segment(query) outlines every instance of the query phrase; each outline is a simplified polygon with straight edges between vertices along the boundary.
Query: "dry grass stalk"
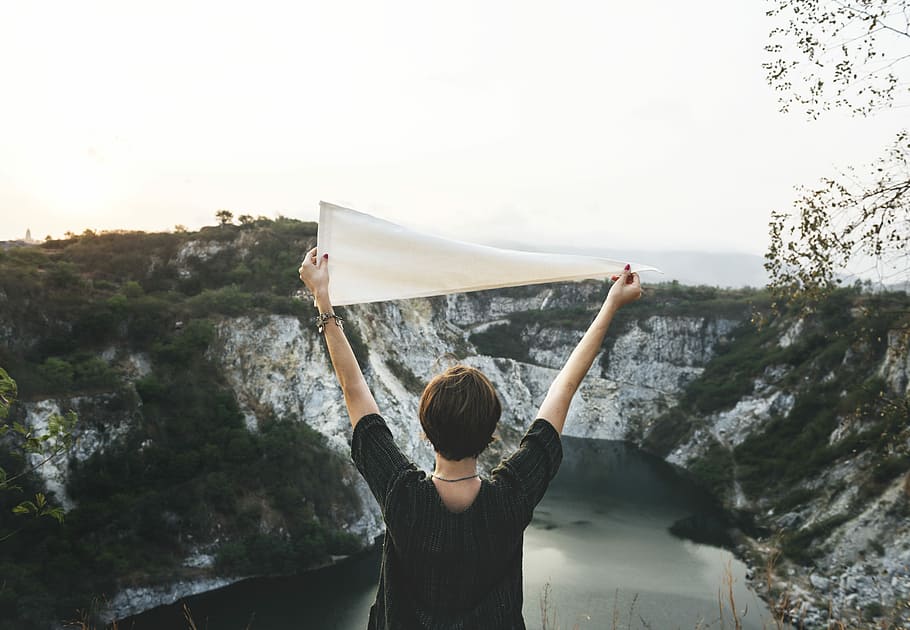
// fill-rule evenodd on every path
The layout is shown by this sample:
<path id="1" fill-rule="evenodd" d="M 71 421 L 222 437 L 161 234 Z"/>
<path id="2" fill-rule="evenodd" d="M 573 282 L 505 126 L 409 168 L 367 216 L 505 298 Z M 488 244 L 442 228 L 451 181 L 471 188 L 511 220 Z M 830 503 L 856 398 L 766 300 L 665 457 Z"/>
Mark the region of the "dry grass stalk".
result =
<path id="1" fill-rule="evenodd" d="M 188 605 L 184 602 L 182 606 L 183 614 L 188 626 L 189 630 L 198 630 L 198 629 L 194 621 Z"/>
<path id="2" fill-rule="evenodd" d="M 634 610 L 638 600 L 638 592 L 633 597 L 630 607 L 629 612 L 628 628 L 631 630 L 632 626 L 632 621 Z"/>
<path id="3" fill-rule="evenodd" d="M 612 620 L 612 630 L 617 630 L 619 621 L 618 597 L 619 589 L 617 588 L 614 593 L 614 600 Z"/>
<path id="4" fill-rule="evenodd" d="M 540 607 L 542 630 L 548 630 L 550 627 L 549 615 L 550 599 L 551 586 L 548 581 L 543 587 L 540 600 Z M 557 617 L 554 609 L 553 622 L 553 626 L 556 626 Z"/>

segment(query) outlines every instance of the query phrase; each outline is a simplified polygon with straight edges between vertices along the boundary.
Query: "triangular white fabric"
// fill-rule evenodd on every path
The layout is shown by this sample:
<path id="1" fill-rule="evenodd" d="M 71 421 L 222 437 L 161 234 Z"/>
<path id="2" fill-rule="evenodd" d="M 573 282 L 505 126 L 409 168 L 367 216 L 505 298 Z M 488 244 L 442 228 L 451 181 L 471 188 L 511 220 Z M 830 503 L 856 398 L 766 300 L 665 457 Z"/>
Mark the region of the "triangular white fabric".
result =
<path id="1" fill-rule="evenodd" d="M 330 273 L 329 294 L 334 306 L 439 295 L 513 286 L 608 277 L 621 272 L 626 263 L 598 257 L 518 251 L 452 240 L 421 233 L 369 215 L 326 202 L 320 202 L 317 247 L 319 256 L 328 252 Z M 659 271 L 655 268 L 632 264 L 632 271 Z"/>

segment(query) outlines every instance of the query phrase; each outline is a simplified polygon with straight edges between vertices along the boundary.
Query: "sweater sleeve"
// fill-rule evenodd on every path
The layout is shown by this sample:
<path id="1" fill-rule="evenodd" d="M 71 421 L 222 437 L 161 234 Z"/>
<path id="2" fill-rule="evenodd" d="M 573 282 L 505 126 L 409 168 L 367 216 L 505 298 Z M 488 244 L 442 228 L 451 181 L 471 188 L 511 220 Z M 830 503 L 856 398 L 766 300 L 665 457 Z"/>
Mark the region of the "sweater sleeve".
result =
<path id="1" fill-rule="evenodd" d="M 536 419 L 521 440 L 519 448 L 491 472 L 493 476 L 505 476 L 518 490 L 530 514 L 542 498 L 550 482 L 557 472 L 562 459 L 562 448 L 560 436 L 549 422 L 543 419 Z"/>
<path id="2" fill-rule="evenodd" d="M 362 418 L 354 428 L 351 445 L 352 459 L 365 480 L 385 515 L 389 496 L 395 480 L 404 472 L 414 468 L 413 464 L 404 456 L 394 442 L 393 437 L 383 418 L 377 414 L 371 414 Z"/>

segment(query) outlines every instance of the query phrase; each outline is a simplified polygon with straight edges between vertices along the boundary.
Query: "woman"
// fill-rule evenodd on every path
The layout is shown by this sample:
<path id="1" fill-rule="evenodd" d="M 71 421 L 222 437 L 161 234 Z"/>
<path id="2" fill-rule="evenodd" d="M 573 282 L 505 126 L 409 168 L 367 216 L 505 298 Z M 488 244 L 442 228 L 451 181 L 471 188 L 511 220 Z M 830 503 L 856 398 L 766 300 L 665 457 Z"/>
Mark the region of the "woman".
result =
<path id="1" fill-rule="evenodd" d="M 481 479 L 476 471 L 477 457 L 491 441 L 501 411 L 497 394 L 488 379 L 476 369 L 457 365 L 431 380 L 420 398 L 419 420 L 436 453 L 435 469 L 430 477 L 420 471 L 397 449 L 343 332 L 341 319 L 334 314 L 328 295 L 329 273 L 328 253 L 319 258 L 314 247 L 300 266 L 300 277 L 317 300 L 319 330 L 323 332 L 353 427 L 352 457 L 379 504 L 386 526 L 378 594 L 370 612 L 369 630 L 428 629 L 475 630 L 525 629 L 522 613 L 522 535 L 562 459 L 560 436 L 572 398 L 593 362 L 616 310 L 641 296 L 640 278 L 627 267 L 611 288 L 597 316 L 553 382 L 533 422 L 515 452 L 492 471 L 489 480 Z"/>

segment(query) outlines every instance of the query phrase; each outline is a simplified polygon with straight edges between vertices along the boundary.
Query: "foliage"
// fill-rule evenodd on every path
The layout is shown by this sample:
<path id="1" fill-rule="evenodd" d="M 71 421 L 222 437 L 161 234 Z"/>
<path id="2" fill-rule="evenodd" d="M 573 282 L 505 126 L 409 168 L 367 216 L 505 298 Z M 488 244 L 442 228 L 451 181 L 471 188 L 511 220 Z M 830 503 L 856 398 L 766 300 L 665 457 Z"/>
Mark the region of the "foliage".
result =
<path id="1" fill-rule="evenodd" d="M 838 283 L 842 270 L 859 265 L 875 272 L 880 285 L 910 281 L 910 139 L 906 130 L 897 133 L 895 141 L 869 169 L 848 168 L 837 176 L 824 178 L 817 187 L 803 187 L 791 211 L 773 213 L 765 267 L 771 275 L 771 286 L 778 302 L 818 301 Z M 769 84 L 777 91 L 784 112 L 796 104 L 813 119 L 823 112 L 838 108 L 863 117 L 893 106 L 906 106 L 910 92 L 905 74 L 910 66 L 910 33 L 906 18 L 910 5 L 906 0 L 865 0 L 861 2 L 782 0 L 771 0 L 773 6 L 766 14 L 775 21 L 766 50 L 772 58 L 764 64 Z"/>
<path id="2" fill-rule="evenodd" d="M 14 446 L 10 452 L 14 457 L 15 473 L 9 474 L 10 464 L 0 467 L 0 494 L 21 493 L 24 479 L 43 466 L 62 455 L 73 446 L 72 431 L 77 418 L 72 411 L 64 415 L 54 414 L 47 419 L 47 428 L 42 432 L 36 432 L 17 421 L 8 424 L 9 411 L 16 401 L 17 384 L 4 369 L 0 367 L 0 438 L 7 437 L 7 444 L 11 441 Z M 48 502 L 45 494 L 39 491 L 34 493 L 34 500 L 21 500 L 10 508 L 14 516 L 36 519 L 47 516 L 62 524 L 65 510 Z M 24 524 L 8 532 L 0 524 L 0 544 L 22 531 Z"/>
<path id="3" fill-rule="evenodd" d="M 733 455 L 729 449 L 713 439 L 706 452 L 690 467 L 690 472 L 700 479 L 716 496 L 723 496 L 733 481 L 734 461 Z"/>
<path id="4" fill-rule="evenodd" d="M 390 357 L 385 360 L 385 364 L 401 383 L 410 391 L 414 393 L 421 393 L 425 387 L 426 383 L 417 376 L 414 373 L 408 366 L 395 357 Z"/>
<path id="5" fill-rule="evenodd" d="M 833 531 L 838 526 L 850 520 L 850 515 L 840 514 L 820 521 L 804 529 L 784 533 L 781 540 L 781 547 L 783 552 L 788 558 L 803 564 L 807 564 L 820 554 L 822 549 L 817 545 L 813 547 L 812 543 L 817 540 L 825 540 Z"/>
<path id="6" fill-rule="evenodd" d="M 337 505 L 355 504 L 354 490 L 340 482 L 345 470 L 342 459 L 328 451 L 321 436 L 294 418 L 266 422 L 258 434 L 247 431 L 232 393 L 225 389 L 216 370 L 204 357 L 215 332 L 210 321 L 193 320 L 155 345 L 154 370 L 136 383 L 143 419 L 124 439 L 82 461 L 72 462 L 68 492 L 78 502 L 58 532 L 39 536 L 36 528 L 22 532 L 23 551 L 17 546 L 3 559 L 22 568 L 4 575 L 10 575 L 0 599 L 0 617 L 24 621 L 30 614 L 25 605 L 36 595 L 42 597 L 44 614 L 71 615 L 76 608 L 84 608 L 93 596 L 113 592 L 115 582 L 135 573 L 151 579 L 168 577 L 185 555 L 183 539 L 210 540 L 216 536 L 239 541 L 248 554 L 269 551 L 262 558 L 225 553 L 224 567 L 256 572 L 286 571 L 293 561 L 295 571 L 326 560 L 330 553 L 348 553 L 358 545 L 353 538 L 327 529 Z M 41 484 L 28 474 L 19 480 L 30 494 Z M 36 514 L 27 502 L 17 512 Z M 31 502 L 39 513 L 43 508 L 40 498 Z M 281 536 L 275 533 L 280 526 L 289 533 Z M 0 515 L 0 527 L 10 521 Z M 262 534 L 263 526 L 273 533 Z"/>
<path id="7" fill-rule="evenodd" d="M 716 355 L 684 391 L 679 404 L 655 418 L 643 440 L 647 449 L 664 457 L 711 421 L 710 415 L 727 410 L 753 391 L 756 382 L 772 384 L 797 396 L 790 412 L 773 417 L 734 449 L 712 440 L 703 455 L 690 465 L 693 474 L 717 495 L 729 493 L 734 473 L 744 492 L 753 497 L 783 496 L 776 508 L 785 511 L 807 499 L 805 491 L 790 491 L 817 471 L 862 449 L 874 453 L 874 464 L 866 494 L 870 496 L 910 467 L 908 414 L 910 399 L 894 399 L 883 381 L 869 376 L 871 365 L 880 365 L 887 349 L 888 332 L 907 320 L 908 297 L 901 294 L 868 295 L 849 290 L 836 291 L 815 307 L 813 316 L 801 319 L 802 331 L 787 348 L 779 344 L 782 334 L 802 318 L 798 308 L 762 328 L 745 322 L 717 347 Z M 855 428 L 833 444 L 829 438 L 838 426 L 848 421 Z"/>
<path id="8" fill-rule="evenodd" d="M 369 348 L 365 342 L 358 326 L 353 318 L 347 318 L 346 309 L 342 307 L 337 307 L 333 310 L 344 320 L 344 328 L 345 336 L 349 344 L 361 370 L 365 373 L 369 368 Z M 328 350 L 327 345 L 323 343 L 318 343 L 328 360 Z M 311 325 L 306 328 L 312 334 L 318 334 L 316 327 Z"/>
<path id="9" fill-rule="evenodd" d="M 0 420 L 4 420 L 8 417 L 10 408 L 17 397 L 17 393 L 18 389 L 16 383 L 3 368 L 0 368 Z"/>
<path id="10" fill-rule="evenodd" d="M 324 554 L 345 555 L 359 550 L 359 544 L 354 536 L 343 532 L 332 531 L 315 522 L 311 521 L 297 525 L 291 535 L 287 537 L 257 532 L 225 544 L 218 551 L 216 565 L 223 571 L 241 575 L 255 575 L 259 574 L 284 575 L 294 574 L 326 559 Z"/>
<path id="11" fill-rule="evenodd" d="M 677 406 L 663 413 L 655 419 L 643 441 L 643 447 L 647 450 L 662 457 L 668 456 L 675 446 L 686 442 L 693 432 L 696 418 L 692 412 Z"/>
<path id="12" fill-rule="evenodd" d="M 250 293 L 242 291 L 235 284 L 215 289 L 205 289 L 199 294 L 192 297 L 185 302 L 187 309 L 194 315 L 198 316 L 210 313 L 216 313 L 226 315 L 239 315 L 249 311 L 254 302 L 254 296 Z"/>
<path id="13" fill-rule="evenodd" d="M 864 171 L 851 167 L 837 177 L 824 178 L 818 187 L 801 189 L 792 212 L 773 212 L 770 227 L 770 242 L 765 265 L 770 275 L 772 288 L 786 301 L 805 296 L 816 302 L 842 281 L 840 277 L 853 261 L 869 260 L 880 285 L 908 280 L 910 265 L 910 136 L 902 131 L 885 155 Z"/>
<path id="14" fill-rule="evenodd" d="M 227 225 L 232 223 L 233 217 L 233 213 L 227 210 L 224 209 L 216 211 L 215 215 L 220 225 Z"/>
<path id="15" fill-rule="evenodd" d="M 244 573 L 283 572 L 355 548 L 355 541 L 329 529 L 342 508 L 357 501 L 343 480 L 346 464 L 328 450 L 323 439 L 296 418 L 259 418 L 259 432 L 246 430 L 237 401 L 207 357 L 221 318 L 280 312 L 310 319 L 312 306 L 298 295 L 297 263 L 315 238 L 315 225 L 284 219 L 261 219 L 183 234 L 99 234 L 4 252 L 0 257 L 0 288 L 9 298 L 0 304 L 0 316 L 14 328 L 10 344 L 0 349 L 0 363 L 16 374 L 21 399 L 103 392 L 138 414 L 130 432 L 101 453 L 73 465 L 67 491 L 78 503 L 59 527 L 49 518 L 33 519 L 0 559 L 0 620 L 15 619 L 15 627 L 36 627 L 29 616 L 36 609 L 69 616 L 92 595 L 109 594 L 134 579 L 173 579 L 186 555 L 188 541 L 232 541 L 215 550 L 219 566 Z M 881 399 L 882 382 L 868 380 L 868 365 L 880 364 L 888 332 L 906 309 L 906 297 L 841 290 L 816 308 L 799 340 L 789 348 L 779 347 L 782 319 L 760 329 L 746 325 L 733 333 L 678 405 L 656 420 L 645 442 L 658 451 L 686 440 L 707 414 L 728 408 L 774 365 L 794 366 L 794 378 L 807 377 L 816 384 L 782 383 L 800 396 L 791 416 L 774 419 L 757 438 L 733 452 L 716 442 L 694 472 L 719 493 L 729 485 L 728 471 L 733 457 L 748 493 L 764 478 L 773 486 L 796 485 L 811 467 L 846 456 L 854 448 L 867 448 L 883 454 L 874 478 L 890 483 L 906 463 L 904 453 L 893 448 L 907 429 L 900 401 Z M 648 298 L 620 312 L 610 336 L 636 324 L 644 329 L 653 315 L 745 317 L 753 306 L 768 303 L 767 293 L 667 284 L 650 290 Z M 548 327 L 583 331 L 594 317 L 593 309 L 567 307 L 575 292 L 603 290 L 602 284 L 555 286 L 547 308 L 508 315 L 503 323 L 471 338 L 480 352 L 526 360 L 533 333 Z M 37 494 L 45 491 L 36 475 L 29 473 L 16 480 L 23 497 L 0 492 L 0 527 L 9 532 L 26 518 L 11 511 L 24 497 L 40 510 Z M 834 420 L 859 408 L 867 425 L 830 448 L 799 441 L 829 434 Z M 145 354 L 152 369 L 132 387 L 125 385 L 118 358 L 107 361 L 109 347 Z M 358 359 L 365 368 L 370 358 L 354 317 L 344 326 Z M 407 386 L 416 389 L 423 384 L 392 356 L 385 365 Z M 22 466 L 0 447 L 0 466 Z M 535 296 L 543 289 L 514 289 L 517 296 Z M 0 398 L 15 396 L 0 377 Z M 843 369 L 843 376 L 826 385 L 824 376 Z M 107 429 L 98 418 L 85 418 L 100 432 Z M 835 404 L 834 415 L 817 412 Z M 142 405 L 125 400 L 134 395 Z"/>
<path id="16" fill-rule="evenodd" d="M 531 362 L 528 350 L 528 341 L 522 337 L 523 325 L 510 322 L 491 326 L 482 331 L 471 334 L 469 338 L 470 342 L 474 344 L 478 352 L 485 355 L 504 358 L 511 358 L 518 361 Z"/>
<path id="17" fill-rule="evenodd" d="M 87 459 L 70 462 L 68 494 L 77 503 L 60 526 L 48 527 L 58 513 L 39 476 L 7 447 L 14 443 L 49 449 L 55 441 L 15 430 L 13 421 L 0 448 L 0 464 L 17 491 L 0 492 L 0 537 L 22 528 L 0 558 L 0 628 L 40 628 L 87 608 L 92 597 L 109 595 L 133 580 L 174 579 L 191 541 L 231 540 L 293 553 L 297 571 L 358 547 L 356 539 L 331 529 L 340 509 L 359 504 L 352 488 L 341 480 L 348 471 L 344 461 L 328 449 L 323 438 L 296 418 L 261 419 L 258 433 L 247 431 L 233 395 L 205 354 L 215 337 L 215 323 L 220 317 L 275 312 L 308 317 L 313 308 L 295 296 L 300 286 L 296 271 L 300 256 L 314 241 L 316 224 L 259 217 L 240 225 L 169 234 L 115 233 L 87 234 L 28 248 L 14 248 L 0 254 L 0 289 L 7 298 L 0 305 L 0 316 L 16 331 L 0 350 L 0 363 L 17 375 L 17 384 L 0 369 L 0 415 L 20 418 L 12 401 L 103 392 L 107 404 L 138 414 L 128 433 Z M 120 359 L 105 360 L 109 348 L 147 356 L 152 370 L 132 386 L 124 385 Z M 247 567 L 261 573 L 282 569 L 286 561 L 273 554 Z M 361 362 L 368 359 L 366 348 L 353 325 L 349 336 Z M 82 419 L 101 434 L 108 430 L 103 416 Z"/>
<path id="18" fill-rule="evenodd" d="M 771 0 L 772 7 L 766 14 L 776 22 L 770 33 L 771 42 L 764 48 L 771 58 L 763 64 L 768 82 L 779 95 L 782 111 L 788 111 L 793 104 L 803 108 L 814 119 L 823 112 L 836 108 L 844 108 L 855 114 L 866 115 L 892 105 L 896 98 L 907 97 L 907 86 L 900 76 L 910 64 L 910 56 L 904 52 L 910 41 L 910 31 L 906 19 L 910 6 L 907 0 L 864 0 L 853 2 L 826 0 L 807 2 L 800 0 Z"/>

